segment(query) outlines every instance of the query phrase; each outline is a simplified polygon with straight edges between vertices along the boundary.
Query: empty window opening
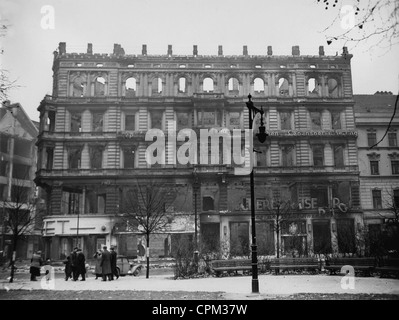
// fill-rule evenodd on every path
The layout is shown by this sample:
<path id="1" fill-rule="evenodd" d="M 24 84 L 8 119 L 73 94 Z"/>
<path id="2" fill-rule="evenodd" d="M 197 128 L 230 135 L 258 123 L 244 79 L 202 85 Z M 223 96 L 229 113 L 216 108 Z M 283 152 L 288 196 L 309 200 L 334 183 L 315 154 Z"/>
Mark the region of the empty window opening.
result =
<path id="1" fill-rule="evenodd" d="M 328 91 L 329 97 L 334 97 L 332 98 L 338 97 L 338 82 L 334 79 L 329 79 L 328 82 Z"/>
<path id="2" fill-rule="evenodd" d="M 285 167 L 290 167 L 294 166 L 294 146 L 292 145 L 286 145 L 288 146 L 283 146 L 281 152 L 282 150 L 282 166 Z"/>
<path id="3" fill-rule="evenodd" d="M 79 113 L 71 113 L 71 117 L 70 130 L 71 132 L 76 133 L 81 132 L 82 129 L 81 124 L 81 114 Z"/>
<path id="4" fill-rule="evenodd" d="M 181 93 L 186 93 L 186 78 L 182 77 L 180 79 L 179 77 L 178 84 L 178 91 Z"/>
<path id="5" fill-rule="evenodd" d="M 280 122 L 281 130 L 290 130 L 292 129 L 291 122 L 291 112 L 281 112 L 279 113 L 280 117 Z"/>
<path id="6" fill-rule="evenodd" d="M 125 89 L 125 96 L 128 97 L 135 97 L 137 88 L 137 83 L 135 78 L 131 77 L 126 80 Z"/>
<path id="7" fill-rule="evenodd" d="M 263 92 L 264 92 L 264 80 L 260 78 L 255 78 L 254 81 L 254 91 L 258 93 Z"/>
<path id="8" fill-rule="evenodd" d="M 318 96 L 318 84 L 316 79 L 314 78 L 309 78 L 308 82 L 307 83 L 308 91 L 308 95 L 311 96 Z"/>
<path id="9" fill-rule="evenodd" d="M 230 78 L 228 82 L 228 89 L 230 93 L 237 93 L 238 95 L 239 89 L 239 81 L 235 78 Z"/>
<path id="10" fill-rule="evenodd" d="M 162 119 L 163 115 L 162 111 L 152 111 L 151 114 L 151 122 L 152 128 L 157 128 L 162 130 Z"/>
<path id="11" fill-rule="evenodd" d="M 92 120 L 92 132 L 102 132 L 103 130 L 103 113 L 93 113 Z"/>
<path id="12" fill-rule="evenodd" d="M 82 97 L 85 95 L 86 89 L 86 85 L 85 81 L 83 77 L 78 77 L 73 81 L 72 86 L 72 96 L 75 97 Z"/>
<path id="13" fill-rule="evenodd" d="M 94 95 L 97 96 L 104 96 L 105 94 L 105 78 L 101 77 L 97 77 L 95 81 L 94 88 Z"/>
<path id="14" fill-rule="evenodd" d="M 341 113 L 339 112 L 333 112 L 331 113 L 332 123 L 332 129 L 337 130 L 337 129 L 341 129 Z"/>
<path id="15" fill-rule="evenodd" d="M 71 148 L 68 153 L 68 168 L 71 169 L 78 169 L 80 168 L 81 160 L 81 149 L 79 148 Z"/>
<path id="16" fill-rule="evenodd" d="M 214 199 L 212 197 L 206 196 L 204 197 L 203 198 L 203 211 L 208 211 L 215 210 L 214 207 Z"/>
<path id="17" fill-rule="evenodd" d="M 163 87 L 162 80 L 161 78 L 154 78 L 152 82 L 152 94 L 161 94 L 162 92 Z"/>
<path id="18" fill-rule="evenodd" d="M 335 168 L 343 168 L 344 166 L 344 146 L 342 145 L 335 145 L 333 146 L 334 160 L 334 164 Z"/>
<path id="19" fill-rule="evenodd" d="M 31 157 L 31 152 L 32 142 L 28 140 L 20 139 L 14 139 L 14 154 L 22 157 L 29 158 Z"/>
<path id="20" fill-rule="evenodd" d="M 285 78 L 279 78 L 278 84 L 279 86 L 279 95 L 282 96 L 289 96 L 289 83 L 287 79 Z"/>
<path id="21" fill-rule="evenodd" d="M 90 158 L 91 169 L 101 169 L 102 167 L 103 149 L 102 147 L 90 147 L 90 153 L 89 151 Z"/>
<path id="22" fill-rule="evenodd" d="M 321 112 L 316 111 L 312 111 L 310 112 L 311 124 L 311 129 L 316 130 L 321 130 Z"/>
<path id="23" fill-rule="evenodd" d="M 206 92 L 213 92 L 214 90 L 214 83 L 213 79 L 208 77 L 203 80 L 203 91 Z"/>
<path id="24" fill-rule="evenodd" d="M 124 148 L 123 151 L 123 162 L 124 160 L 123 167 L 126 169 L 134 168 L 135 166 L 135 152 L 136 154 L 135 148 Z"/>

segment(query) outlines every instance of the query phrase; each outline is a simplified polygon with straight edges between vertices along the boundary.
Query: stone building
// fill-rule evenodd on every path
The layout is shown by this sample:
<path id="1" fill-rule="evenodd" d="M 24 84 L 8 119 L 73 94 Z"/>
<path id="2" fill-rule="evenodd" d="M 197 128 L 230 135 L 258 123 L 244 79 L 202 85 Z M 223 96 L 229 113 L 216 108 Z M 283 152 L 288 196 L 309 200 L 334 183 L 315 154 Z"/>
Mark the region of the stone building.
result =
<path id="1" fill-rule="evenodd" d="M 18 214 L 19 218 L 14 218 L 14 222 L 19 224 L 18 230 L 20 230 L 25 223 L 28 226 L 19 237 L 17 246 L 16 259 L 22 259 L 30 258 L 35 250 L 39 249 L 41 245 L 41 224 L 40 220 L 34 218 L 39 217 L 35 200 L 37 196 L 35 185 L 33 182 L 36 170 L 37 158 L 37 153 L 35 144 L 38 133 L 38 124 L 31 121 L 21 105 L 18 103 L 11 104 L 10 101 L 4 101 L 0 111 L 0 228 L 1 232 L 0 237 L 0 249 L 6 258 L 11 258 L 13 247 L 13 232 L 11 231 L 7 222 L 13 214 Z M 25 217 L 25 212 L 30 215 Z"/>
<path id="2" fill-rule="evenodd" d="M 237 169 L 243 165 L 231 156 L 232 130 L 239 130 L 241 159 L 248 159 L 248 148 L 244 143 L 245 130 L 250 126 L 246 103 L 250 93 L 255 106 L 264 110 L 264 120 L 269 137 L 264 144 L 254 141 L 255 152 L 253 157 L 255 182 L 256 223 L 259 255 L 275 255 L 279 246 L 282 255 L 302 255 L 322 253 L 355 252 L 355 234 L 363 224 L 359 194 L 359 176 L 350 63 L 352 56 L 344 47 L 341 55 L 326 56 L 323 47 L 319 47 L 318 55 L 302 56 L 298 46 L 292 47 L 292 56 L 277 56 L 269 46 L 265 55 L 251 56 L 244 45 L 242 55 L 224 56 L 222 45 L 215 56 L 202 56 L 194 45 L 192 55 L 174 55 L 170 45 L 165 55 L 149 55 L 145 44 L 140 55 L 127 55 L 119 44 L 115 44 L 113 54 L 93 54 L 92 44 L 88 45 L 86 53 L 68 53 L 63 42 L 54 54 L 53 73 L 53 95 L 45 97 L 38 108 L 40 115 L 39 155 L 36 184 L 47 191 L 48 215 L 45 220 L 43 233 L 47 244 L 47 255 L 56 259 L 69 252 L 78 239 L 85 252 L 91 254 L 104 243 L 118 245 L 118 252 L 130 256 L 136 255 L 137 243 L 141 238 L 136 231 L 120 228 L 118 220 L 124 198 L 124 186 L 148 179 L 165 181 L 177 187 L 179 196 L 171 211 L 173 227 L 169 233 L 159 235 L 151 250 L 152 256 L 169 256 L 182 239 L 192 239 L 195 235 L 193 218 L 197 215 L 200 242 L 215 250 L 221 248 L 233 255 L 245 255 L 249 253 L 251 240 L 249 175 L 237 174 Z M 146 152 L 152 144 L 144 138 L 150 129 L 163 133 L 169 144 L 151 153 L 163 163 L 149 164 Z M 187 156 L 187 150 L 178 155 L 187 138 L 195 146 L 189 163 L 180 161 Z M 227 139 L 200 139 L 202 131 L 211 136 L 228 132 Z M 283 211 L 281 232 L 276 232 L 275 219 Z M 198 137 L 198 143 L 193 143 L 192 136 Z M 191 133 L 184 135 L 186 127 Z M 176 133 L 186 137 L 176 138 Z"/>
<path id="3" fill-rule="evenodd" d="M 371 237 L 381 238 L 381 231 L 387 231 L 399 212 L 399 148 L 398 141 L 399 121 L 398 117 L 393 117 L 395 105 L 398 97 L 387 92 L 377 92 L 373 95 L 354 95 L 356 125 L 358 132 L 358 143 L 361 199 L 362 207 L 364 214 L 365 225 Z"/>

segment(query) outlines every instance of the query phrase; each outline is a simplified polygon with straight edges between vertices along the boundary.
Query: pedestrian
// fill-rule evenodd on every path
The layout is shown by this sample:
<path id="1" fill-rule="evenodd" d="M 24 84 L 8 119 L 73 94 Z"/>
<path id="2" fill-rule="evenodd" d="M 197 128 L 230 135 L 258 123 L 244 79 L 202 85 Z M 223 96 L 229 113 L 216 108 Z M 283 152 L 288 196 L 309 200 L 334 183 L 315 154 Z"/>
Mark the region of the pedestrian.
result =
<path id="1" fill-rule="evenodd" d="M 111 275 L 112 275 L 111 264 L 111 257 L 110 253 L 107 249 L 107 246 L 104 246 L 101 258 L 102 276 L 102 281 L 107 281 L 107 277 L 110 282 L 112 280 Z"/>
<path id="2" fill-rule="evenodd" d="M 31 276 L 30 279 L 32 281 L 37 281 L 36 277 L 40 276 L 40 269 L 43 264 L 43 261 L 41 257 L 41 251 L 37 251 L 37 252 L 33 254 L 31 261 L 30 272 Z"/>
<path id="3" fill-rule="evenodd" d="M 72 252 L 71 255 L 71 267 L 72 271 L 73 281 L 77 281 L 77 263 L 78 265 L 77 256 L 77 252 L 78 248 L 76 247 L 75 247 Z"/>
<path id="4" fill-rule="evenodd" d="M 64 268 L 65 276 L 65 281 L 68 281 L 68 279 L 72 279 L 72 274 L 71 259 L 71 255 L 70 255 L 66 257 L 66 258 L 63 262 L 65 265 L 65 270 Z"/>
<path id="5" fill-rule="evenodd" d="M 86 275 L 86 269 L 85 256 L 81 249 L 79 248 L 77 251 L 77 275 L 76 279 L 77 281 L 80 275 L 81 275 L 82 278 L 81 281 L 85 281 Z"/>
<path id="6" fill-rule="evenodd" d="M 111 271 L 112 269 L 111 277 L 112 281 L 114 279 L 113 276 L 115 276 L 117 280 L 119 277 L 119 275 L 117 269 L 117 252 L 116 252 L 114 247 L 112 245 L 111 247 L 111 252 L 110 250 L 111 258 Z"/>
<path id="7" fill-rule="evenodd" d="M 102 274 L 101 259 L 101 255 L 102 255 L 100 250 L 97 250 L 93 257 L 96 261 L 95 266 L 95 273 L 96 277 L 95 279 L 96 281 L 99 277 L 102 278 Z"/>

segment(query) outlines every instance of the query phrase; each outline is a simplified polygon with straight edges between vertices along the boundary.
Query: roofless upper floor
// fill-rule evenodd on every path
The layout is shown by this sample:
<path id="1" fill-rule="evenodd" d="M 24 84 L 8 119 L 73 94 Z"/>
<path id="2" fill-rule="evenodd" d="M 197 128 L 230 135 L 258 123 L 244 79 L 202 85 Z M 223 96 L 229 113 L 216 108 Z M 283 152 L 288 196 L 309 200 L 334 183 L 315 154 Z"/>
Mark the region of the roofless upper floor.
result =
<path id="1" fill-rule="evenodd" d="M 188 97 L 209 98 L 210 93 L 215 98 L 246 98 L 249 93 L 255 98 L 291 98 L 330 99 L 352 99 L 352 86 L 350 61 L 352 57 L 344 46 L 342 55 L 326 56 L 323 47 L 319 47 L 318 56 L 301 55 L 299 46 L 292 46 L 292 55 L 274 55 L 272 47 L 268 47 L 265 55 L 248 55 L 248 47 L 244 45 L 242 55 L 223 56 L 223 47 L 219 46 L 217 55 L 200 55 L 195 44 L 191 55 L 174 55 L 170 44 L 165 55 L 148 55 L 147 46 L 143 45 L 141 54 L 127 54 L 119 44 L 115 44 L 112 54 L 94 54 L 92 44 L 88 44 L 86 53 L 67 53 L 66 43 L 60 42 L 58 50 L 54 54 L 53 70 L 54 74 L 53 97 L 63 99 L 68 98 L 107 97 L 131 99 L 146 97 L 156 98 L 169 97 Z"/>

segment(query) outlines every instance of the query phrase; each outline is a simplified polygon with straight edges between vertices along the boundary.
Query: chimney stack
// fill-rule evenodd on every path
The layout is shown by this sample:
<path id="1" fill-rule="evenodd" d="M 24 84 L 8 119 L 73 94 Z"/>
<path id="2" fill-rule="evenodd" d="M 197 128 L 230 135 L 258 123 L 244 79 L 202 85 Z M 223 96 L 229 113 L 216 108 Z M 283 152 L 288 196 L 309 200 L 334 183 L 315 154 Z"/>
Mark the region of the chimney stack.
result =
<path id="1" fill-rule="evenodd" d="M 246 56 L 248 55 L 248 50 L 246 45 L 244 46 L 243 47 L 243 55 Z"/>
<path id="2" fill-rule="evenodd" d="M 198 55 L 198 50 L 197 45 L 193 45 L 193 55 L 196 56 Z"/>
<path id="3" fill-rule="evenodd" d="M 293 46 L 292 49 L 292 55 L 295 56 L 299 56 L 300 54 L 300 50 L 299 46 Z"/>
<path id="4" fill-rule="evenodd" d="M 273 56 L 272 46 L 268 46 L 267 49 L 267 55 L 271 56 L 272 54 Z"/>
<path id="5" fill-rule="evenodd" d="M 223 50 L 222 45 L 219 45 L 218 48 L 218 54 L 219 56 L 223 56 Z"/>
<path id="6" fill-rule="evenodd" d="M 66 53 L 66 42 L 60 42 L 59 45 L 59 54 L 61 55 Z"/>
<path id="7" fill-rule="evenodd" d="M 147 45 L 143 44 L 142 47 L 142 55 L 146 56 L 147 54 Z"/>
<path id="8" fill-rule="evenodd" d="M 168 56 L 172 56 L 172 45 L 168 45 L 168 50 L 167 54 Z"/>
<path id="9" fill-rule="evenodd" d="M 324 56 L 325 54 L 324 50 L 324 46 L 319 46 L 319 56 Z"/>
<path id="10" fill-rule="evenodd" d="M 87 54 L 93 55 L 91 54 L 93 54 L 92 45 L 93 44 L 89 43 L 87 45 Z"/>

